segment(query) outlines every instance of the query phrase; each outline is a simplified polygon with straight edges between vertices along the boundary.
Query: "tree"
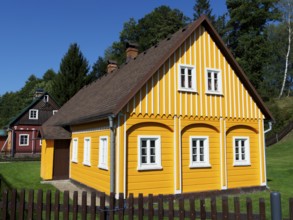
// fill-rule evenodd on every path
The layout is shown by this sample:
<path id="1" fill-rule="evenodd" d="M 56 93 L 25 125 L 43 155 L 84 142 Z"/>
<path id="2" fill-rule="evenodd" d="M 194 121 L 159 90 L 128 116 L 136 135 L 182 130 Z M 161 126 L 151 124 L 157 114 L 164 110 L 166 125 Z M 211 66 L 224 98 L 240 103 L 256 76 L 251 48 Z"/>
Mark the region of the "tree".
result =
<path id="1" fill-rule="evenodd" d="M 53 81 L 53 96 L 56 98 L 60 105 L 63 105 L 67 101 L 88 82 L 87 74 L 89 70 L 88 62 L 85 58 L 80 50 L 78 44 L 74 43 L 69 46 L 68 52 L 64 56 L 61 62 L 59 71 L 57 75 Z"/>
<path id="2" fill-rule="evenodd" d="M 106 74 L 107 65 L 107 61 L 106 61 L 101 57 L 99 56 L 98 60 L 95 62 L 92 68 L 92 70 L 90 74 L 89 75 L 89 81 L 92 81 L 99 78 L 105 74 Z"/>
<path id="3" fill-rule="evenodd" d="M 289 58 L 291 50 L 292 31 L 292 24 L 293 6 L 293 1 L 291 0 L 281 0 L 279 4 L 281 12 L 282 12 L 283 16 L 283 21 L 286 25 L 287 29 L 287 40 L 288 38 L 287 45 L 287 50 L 285 58 L 285 64 L 283 80 L 279 96 L 280 99 L 282 97 L 285 86 L 287 80 L 288 74 Z M 288 93 L 289 94 L 290 89 L 290 85 L 289 84 Z"/>
<path id="4" fill-rule="evenodd" d="M 153 10 L 153 11 L 137 21 L 133 17 L 127 22 L 125 22 L 122 30 L 120 33 L 119 41 L 113 42 L 113 44 L 106 50 L 103 58 L 99 57 L 93 67 L 92 73 L 96 72 L 95 73 L 97 77 L 103 75 L 106 70 L 106 65 L 107 60 L 115 60 L 119 65 L 126 61 L 125 50 L 125 46 L 127 42 L 133 42 L 138 43 L 140 52 L 146 50 L 168 36 L 169 34 L 173 34 L 179 29 L 186 25 L 190 19 L 185 16 L 182 12 L 177 9 L 172 9 L 167 6 L 161 6 Z"/>
<path id="5" fill-rule="evenodd" d="M 276 5 L 277 0 L 227 0 L 226 3 L 230 18 L 227 25 L 229 30 L 227 43 L 240 65 L 247 74 L 253 85 L 258 89 L 260 88 L 263 81 L 263 68 L 268 61 L 269 53 L 269 45 L 265 29 L 268 23 L 268 22 L 277 20 L 280 17 Z"/>
<path id="6" fill-rule="evenodd" d="M 210 7 L 210 1 L 208 0 L 196 0 L 193 9 L 194 11 L 193 16 L 194 20 L 197 20 L 201 15 L 205 14 L 209 19 L 212 23 L 215 23 L 215 17 L 212 13 L 212 9 Z"/>

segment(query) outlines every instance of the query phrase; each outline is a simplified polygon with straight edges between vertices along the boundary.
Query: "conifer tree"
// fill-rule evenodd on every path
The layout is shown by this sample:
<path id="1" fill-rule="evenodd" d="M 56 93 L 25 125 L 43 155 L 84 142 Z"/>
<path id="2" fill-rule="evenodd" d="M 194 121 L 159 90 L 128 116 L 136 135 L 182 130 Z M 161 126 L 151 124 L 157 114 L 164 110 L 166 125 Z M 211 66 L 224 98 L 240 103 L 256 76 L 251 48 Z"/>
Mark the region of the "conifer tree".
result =
<path id="1" fill-rule="evenodd" d="M 88 62 L 85 58 L 80 50 L 79 46 L 75 43 L 70 45 L 70 46 L 67 52 L 64 56 L 61 62 L 59 71 L 53 82 L 53 96 L 56 98 L 60 105 L 62 105 L 67 101 L 87 83 L 88 78 L 87 74 L 89 70 Z"/>
<path id="2" fill-rule="evenodd" d="M 208 0 L 196 0 L 196 2 L 193 9 L 194 9 L 194 15 L 193 13 L 194 19 L 194 20 L 198 19 L 201 15 L 205 14 L 211 21 L 213 24 L 215 21 L 215 17 L 216 16 L 212 15 L 212 10 L 210 6 L 210 1 Z"/>

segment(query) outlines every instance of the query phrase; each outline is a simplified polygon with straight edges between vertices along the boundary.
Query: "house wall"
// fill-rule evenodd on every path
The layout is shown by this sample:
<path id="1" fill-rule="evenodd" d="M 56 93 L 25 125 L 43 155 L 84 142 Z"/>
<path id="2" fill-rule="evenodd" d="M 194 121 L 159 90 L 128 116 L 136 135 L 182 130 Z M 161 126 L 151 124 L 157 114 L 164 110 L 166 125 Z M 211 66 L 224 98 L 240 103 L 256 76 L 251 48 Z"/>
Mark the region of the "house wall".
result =
<path id="1" fill-rule="evenodd" d="M 150 192 L 154 194 L 184 193 L 207 190 L 221 190 L 233 188 L 266 185 L 263 133 L 263 124 L 264 116 L 250 94 L 218 47 L 204 27 L 199 27 L 167 60 L 127 104 L 122 111 L 123 115 L 119 115 L 117 148 L 120 153 L 116 153 L 116 169 L 118 173 L 116 177 L 116 192 L 124 192 L 126 197 L 129 193 L 134 193 L 136 197 L 139 192 Z M 161 135 L 167 138 L 162 143 L 162 159 L 163 169 L 155 171 L 137 171 L 137 136 L 146 134 Z M 209 136 L 209 153 L 211 166 L 206 168 L 189 168 L 189 140 L 190 136 Z M 232 165 L 233 154 L 232 141 L 234 136 L 248 136 L 251 141 L 250 145 L 251 165 L 238 167 Z M 178 91 L 179 71 L 179 64 L 191 65 L 195 67 L 197 92 Z M 221 80 L 222 94 L 206 94 L 206 68 L 221 70 Z M 172 175 L 167 172 L 172 169 Z M 122 151 L 125 157 L 120 156 Z M 241 179 L 246 181 L 237 181 Z"/>
<path id="2" fill-rule="evenodd" d="M 40 175 L 43 180 L 51 180 L 53 177 L 53 159 L 54 153 L 54 140 L 42 140 L 42 145 L 41 164 L 41 171 Z"/>
<path id="3" fill-rule="evenodd" d="M 108 121 L 101 121 L 98 123 L 94 123 L 85 125 L 77 126 L 72 127 L 72 139 L 77 138 L 78 140 L 78 157 L 77 162 L 72 162 L 72 141 L 70 147 L 70 178 L 81 183 L 100 191 L 104 192 L 108 194 L 110 193 L 110 133 Z M 102 136 L 108 136 L 108 170 L 102 169 L 98 167 L 99 159 L 99 138 Z M 84 150 L 84 138 L 90 138 L 90 150 L 91 154 L 90 159 L 90 166 L 83 164 Z"/>
<path id="4" fill-rule="evenodd" d="M 14 126 L 13 129 L 14 135 L 13 133 L 15 154 L 20 153 L 40 153 L 41 151 L 41 142 L 39 138 L 37 138 L 37 133 L 40 127 L 41 126 L 32 126 L 21 125 L 17 126 Z M 21 135 L 23 134 L 30 135 L 28 136 L 29 138 L 28 145 L 26 146 L 21 146 L 20 143 L 20 135 Z"/>

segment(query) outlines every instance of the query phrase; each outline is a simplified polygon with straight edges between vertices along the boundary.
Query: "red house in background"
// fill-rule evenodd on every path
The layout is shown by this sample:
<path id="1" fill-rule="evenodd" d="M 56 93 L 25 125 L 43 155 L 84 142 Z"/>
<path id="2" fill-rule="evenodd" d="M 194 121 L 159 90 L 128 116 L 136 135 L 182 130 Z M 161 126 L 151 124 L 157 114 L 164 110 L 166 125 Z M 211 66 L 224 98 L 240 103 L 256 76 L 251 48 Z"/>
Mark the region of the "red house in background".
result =
<path id="1" fill-rule="evenodd" d="M 13 157 L 26 156 L 31 156 L 38 155 L 41 151 L 41 141 L 38 137 L 39 130 L 43 123 L 49 119 L 52 116 L 58 112 L 59 106 L 55 100 L 46 92 L 40 89 L 38 89 L 35 94 L 33 102 L 28 106 L 17 116 L 10 122 L 7 128 L 8 133 L 7 140 L 4 146 L 1 147 L 2 151 L 7 152 Z"/>

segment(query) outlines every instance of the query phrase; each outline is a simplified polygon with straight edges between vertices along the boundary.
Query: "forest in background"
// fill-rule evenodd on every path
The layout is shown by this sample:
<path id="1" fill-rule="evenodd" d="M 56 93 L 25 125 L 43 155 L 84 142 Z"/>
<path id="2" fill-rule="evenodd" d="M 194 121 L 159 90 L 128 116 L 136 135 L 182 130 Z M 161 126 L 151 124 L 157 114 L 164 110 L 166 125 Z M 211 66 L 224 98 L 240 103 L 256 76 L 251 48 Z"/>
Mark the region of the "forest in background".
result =
<path id="1" fill-rule="evenodd" d="M 125 46 L 128 41 L 138 43 L 140 52 L 146 50 L 176 31 L 196 19 L 202 14 L 206 14 L 246 74 L 273 114 L 276 120 L 273 131 L 278 131 L 291 120 L 293 120 L 293 98 L 291 97 L 293 88 L 292 53 L 291 45 L 292 35 L 292 28 L 293 0 L 226 0 L 227 13 L 215 17 L 210 6 L 209 0 L 195 0 L 193 18 L 189 18 L 181 11 L 164 5 L 156 8 L 151 12 L 140 19 L 136 20 L 132 18 L 125 22 L 118 41 L 112 43 L 104 52 L 104 56 L 98 57 L 96 62 L 90 65 L 80 49 L 78 44 L 73 42 L 69 47 L 61 61 L 58 73 L 51 69 L 47 70 L 40 79 L 33 74 L 29 76 L 23 88 L 16 92 L 8 92 L 0 96 L 0 128 L 5 126 L 24 108 L 31 103 L 36 89 L 42 88 L 53 96 L 61 106 L 73 96 L 80 89 L 105 74 L 108 60 L 114 60 L 120 65 L 125 62 Z"/>

